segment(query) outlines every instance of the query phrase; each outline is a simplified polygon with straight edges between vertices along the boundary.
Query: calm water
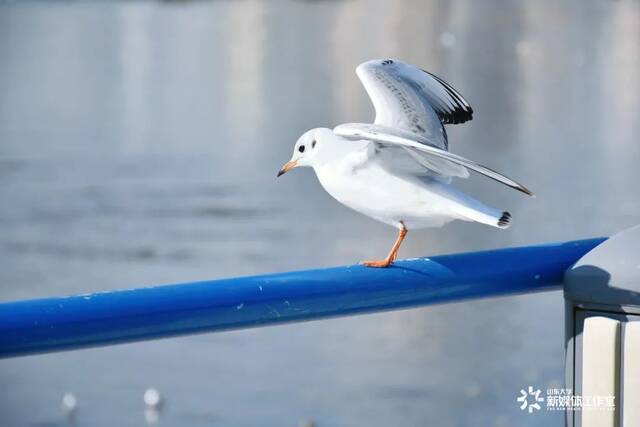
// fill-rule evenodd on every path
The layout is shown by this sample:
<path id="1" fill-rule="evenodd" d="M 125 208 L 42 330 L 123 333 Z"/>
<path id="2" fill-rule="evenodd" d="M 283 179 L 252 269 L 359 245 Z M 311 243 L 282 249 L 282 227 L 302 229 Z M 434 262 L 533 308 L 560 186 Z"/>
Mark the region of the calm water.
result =
<path id="1" fill-rule="evenodd" d="M 353 213 L 325 195 L 308 169 L 274 179 L 300 133 L 310 128 L 371 119 L 373 110 L 353 71 L 358 62 L 377 57 L 397 57 L 429 69 L 447 79 L 469 99 L 476 112 L 473 122 L 448 129 L 452 150 L 516 177 L 539 195 L 533 200 L 480 178 L 459 184 L 480 198 L 514 213 L 515 226 L 505 232 L 463 222 L 411 234 L 400 255 L 408 257 L 606 235 L 640 222 L 640 119 L 640 2 L 610 2 L 392 2 L 299 2 L 39 3 L 0 5 L 0 301 L 351 263 L 387 253 L 396 231 Z M 79 426 L 145 426 L 142 397 L 145 387 L 156 386 L 167 399 L 160 426 L 295 426 L 308 419 L 320 426 L 530 426 L 563 422 L 560 413 L 524 414 L 514 402 L 522 386 L 559 387 L 563 376 L 563 304 L 560 292 L 491 300 L 238 332 L 207 335 L 0 361 L 0 423 L 4 426 L 65 426 L 60 404 L 64 392 L 76 394 Z"/>

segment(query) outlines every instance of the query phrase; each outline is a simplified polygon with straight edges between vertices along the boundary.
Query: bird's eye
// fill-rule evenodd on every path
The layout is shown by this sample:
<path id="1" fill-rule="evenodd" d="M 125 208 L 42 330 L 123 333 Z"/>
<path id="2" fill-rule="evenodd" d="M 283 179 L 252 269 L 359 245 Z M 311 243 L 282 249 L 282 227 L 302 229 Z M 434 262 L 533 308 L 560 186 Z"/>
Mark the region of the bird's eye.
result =
<path id="1" fill-rule="evenodd" d="M 313 140 L 312 143 L 312 149 L 315 148 L 316 144 L 316 140 Z"/>
<path id="2" fill-rule="evenodd" d="M 305 147 L 306 146 L 302 145 L 298 147 L 298 150 L 301 154 L 302 153 L 305 151 Z"/>

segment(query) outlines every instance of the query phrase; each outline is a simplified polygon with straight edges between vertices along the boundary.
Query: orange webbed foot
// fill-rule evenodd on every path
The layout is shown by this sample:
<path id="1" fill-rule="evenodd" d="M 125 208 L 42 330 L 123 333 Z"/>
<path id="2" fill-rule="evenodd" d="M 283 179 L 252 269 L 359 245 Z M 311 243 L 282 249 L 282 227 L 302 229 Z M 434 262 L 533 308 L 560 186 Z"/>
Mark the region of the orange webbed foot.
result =
<path id="1" fill-rule="evenodd" d="M 391 265 L 393 260 L 389 259 L 384 259 L 386 260 L 368 261 L 363 261 L 360 263 L 367 267 L 378 268 L 385 268 Z"/>
<path id="2" fill-rule="evenodd" d="M 407 233 L 407 229 L 405 228 L 404 223 L 400 221 L 401 228 L 400 226 L 398 237 L 386 259 L 382 260 L 372 261 L 364 261 L 360 263 L 368 267 L 379 268 L 385 268 L 390 266 L 397 258 L 399 248 L 405 237 Z"/>

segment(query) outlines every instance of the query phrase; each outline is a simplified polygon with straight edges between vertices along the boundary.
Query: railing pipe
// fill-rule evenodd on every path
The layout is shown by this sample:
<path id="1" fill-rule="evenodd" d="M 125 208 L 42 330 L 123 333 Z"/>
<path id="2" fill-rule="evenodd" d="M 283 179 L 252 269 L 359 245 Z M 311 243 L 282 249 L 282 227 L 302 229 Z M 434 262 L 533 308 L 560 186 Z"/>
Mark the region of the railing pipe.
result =
<path id="1" fill-rule="evenodd" d="M 205 332 L 246 328 L 282 323 L 389 310 L 493 296 L 559 289 L 565 272 L 573 263 L 605 239 L 597 238 L 568 242 L 398 261 L 391 268 L 381 269 L 353 266 L 303 271 L 105 292 L 73 296 L 0 303 L 0 358 L 113 344 Z"/>

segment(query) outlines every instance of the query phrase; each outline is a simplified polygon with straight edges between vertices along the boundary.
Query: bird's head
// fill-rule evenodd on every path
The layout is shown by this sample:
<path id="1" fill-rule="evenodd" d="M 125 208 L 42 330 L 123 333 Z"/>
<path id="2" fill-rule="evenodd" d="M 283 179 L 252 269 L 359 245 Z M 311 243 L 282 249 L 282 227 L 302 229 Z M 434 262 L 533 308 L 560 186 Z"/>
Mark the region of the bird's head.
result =
<path id="1" fill-rule="evenodd" d="M 283 166 L 277 174 L 278 177 L 296 167 L 312 167 L 317 164 L 323 143 L 326 139 L 327 132 L 331 134 L 333 133 L 330 129 L 322 128 L 317 128 L 305 132 L 297 141 L 294 147 L 291 159 L 286 163 Z"/>

